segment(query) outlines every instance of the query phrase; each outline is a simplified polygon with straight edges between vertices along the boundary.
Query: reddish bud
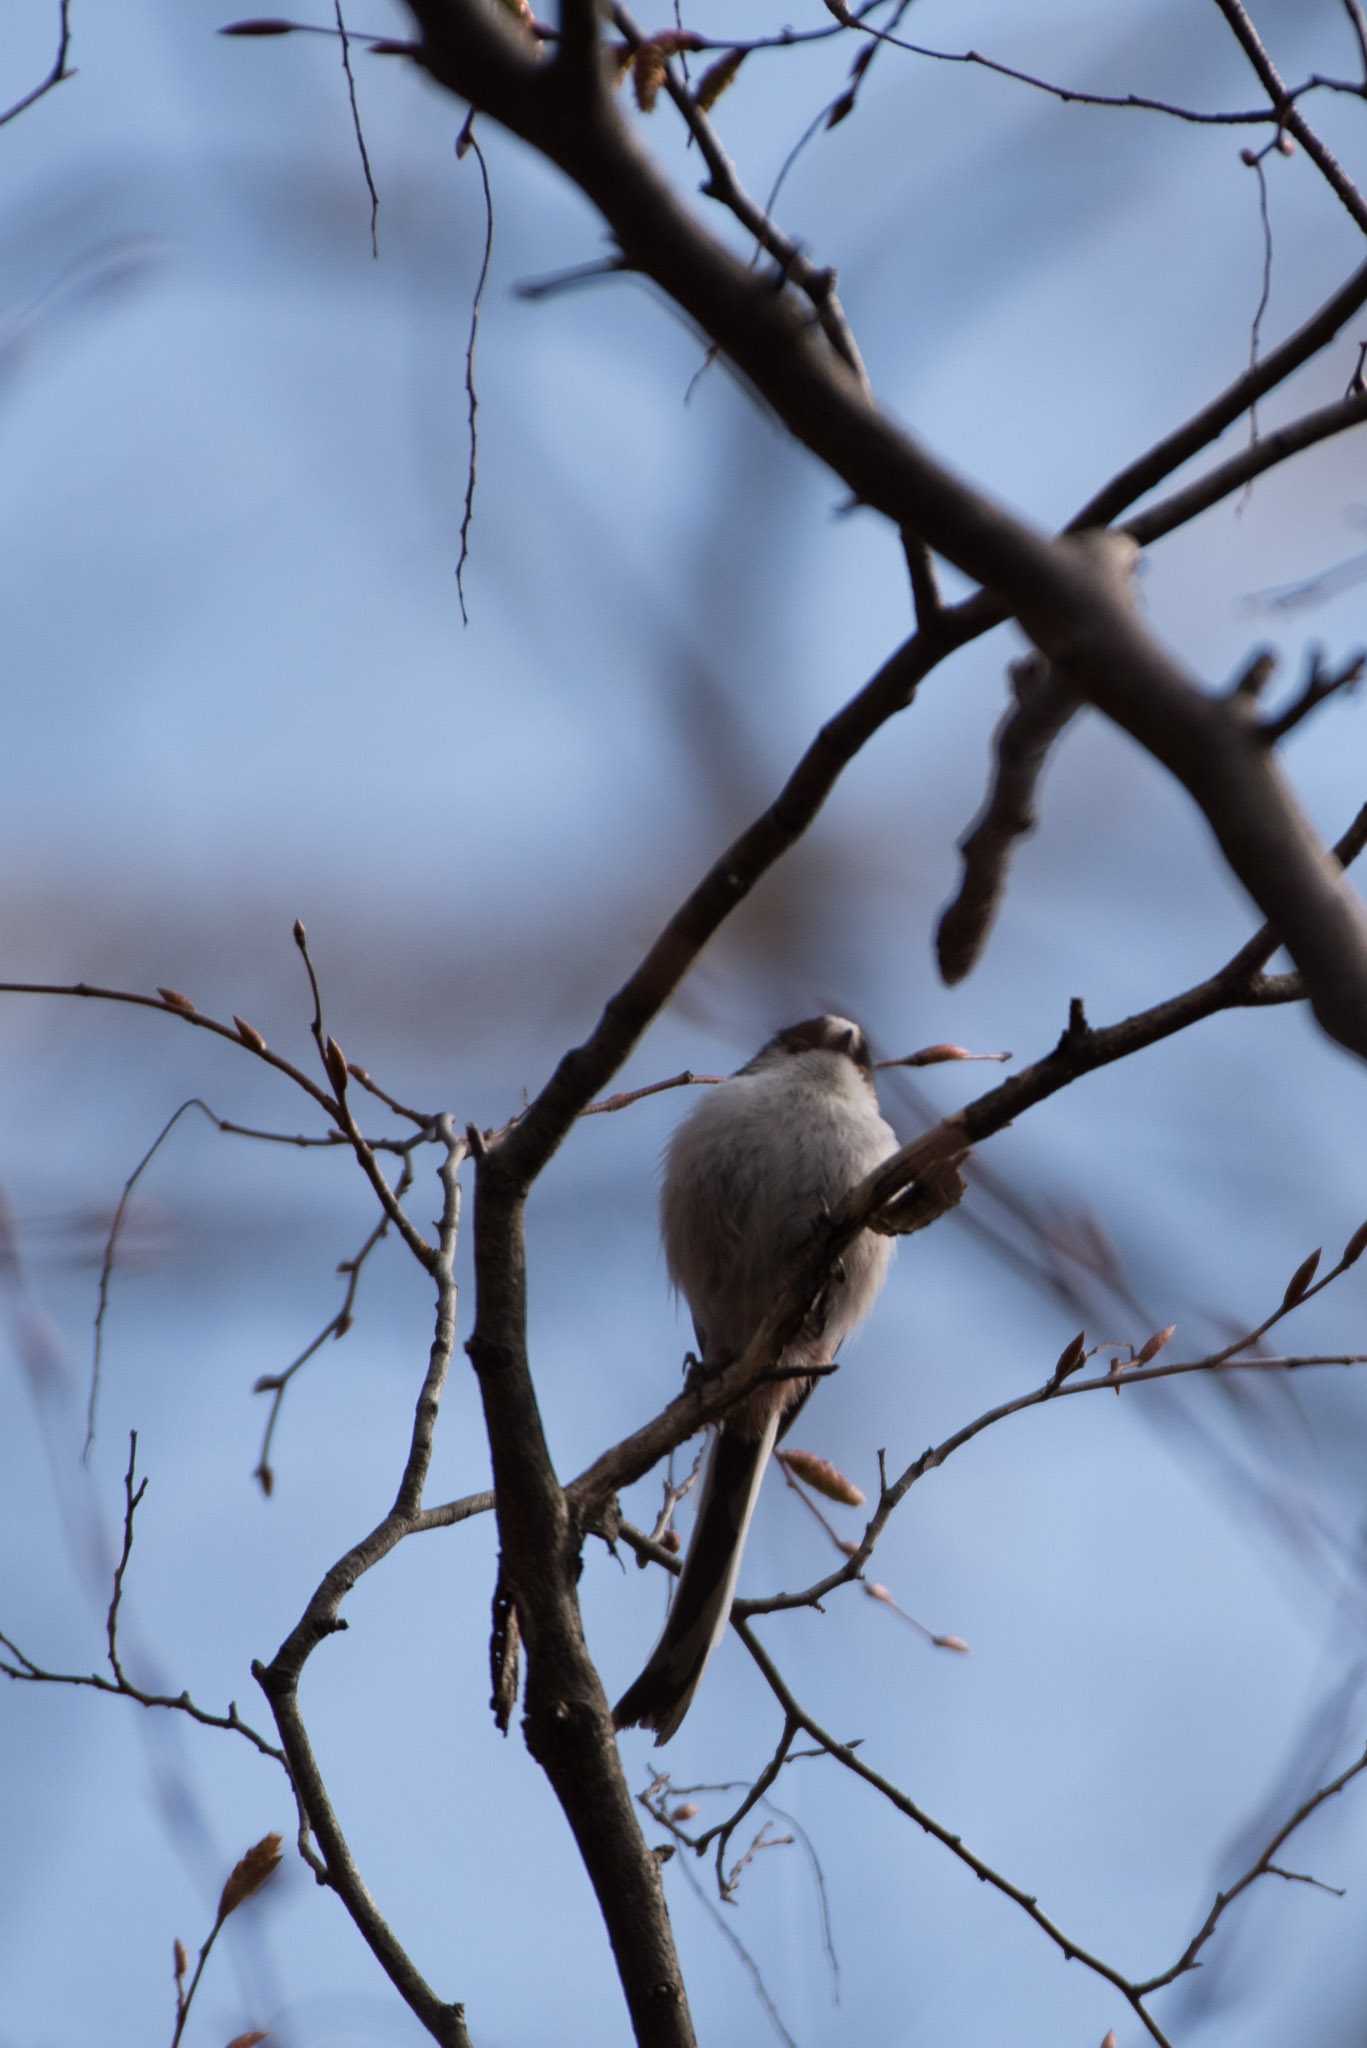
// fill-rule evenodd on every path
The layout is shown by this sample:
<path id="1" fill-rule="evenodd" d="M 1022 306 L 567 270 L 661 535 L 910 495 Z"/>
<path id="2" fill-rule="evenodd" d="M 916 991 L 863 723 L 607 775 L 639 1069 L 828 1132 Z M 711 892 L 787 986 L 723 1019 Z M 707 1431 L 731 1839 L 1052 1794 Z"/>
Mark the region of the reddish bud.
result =
<path id="1" fill-rule="evenodd" d="M 964 1638 L 956 1635 L 935 1635 L 932 1639 L 935 1646 L 965 1655 L 971 1654 L 970 1647 Z"/>
<path id="2" fill-rule="evenodd" d="M 677 1554 L 681 1549 L 681 1540 L 677 1531 L 672 1528 L 668 1528 L 660 1539 L 663 1548 L 673 1554 Z"/>
<path id="3" fill-rule="evenodd" d="M 248 1048 L 259 1053 L 266 1051 L 266 1041 L 263 1035 L 253 1026 L 241 1017 L 234 1013 L 233 1022 L 241 1040 Z"/>
<path id="4" fill-rule="evenodd" d="M 272 1831 L 245 1852 L 227 1879 L 220 1898 L 217 1917 L 219 1924 L 263 1886 L 275 1872 L 282 1859 L 282 1837 Z"/>
<path id="5" fill-rule="evenodd" d="M 827 1459 L 812 1452 L 794 1449 L 779 1453 L 780 1461 L 791 1474 L 825 1497 L 839 1504 L 856 1507 L 864 1504 L 865 1496 L 862 1490 Z"/>
<path id="6" fill-rule="evenodd" d="M 1176 1325 L 1170 1324 L 1150 1336 L 1132 1361 L 1135 1367 L 1139 1367 L 1149 1363 L 1168 1343 L 1175 1333 Z"/>
<path id="7" fill-rule="evenodd" d="M 735 50 L 724 56 L 704 72 L 695 90 L 695 101 L 700 111 L 707 112 L 731 85 L 748 53 L 743 50 Z"/>
<path id="8" fill-rule="evenodd" d="M 179 1981 L 183 1979 L 188 1969 L 188 1958 L 187 1953 L 181 1941 L 177 1937 L 173 1944 L 173 1967 L 175 1980 Z"/>
<path id="9" fill-rule="evenodd" d="M 691 1801 L 684 1801 L 674 1808 L 669 1816 L 676 1824 L 696 1818 L 700 1810 L 698 1805 Z"/>
<path id="10" fill-rule="evenodd" d="M 184 1014 L 196 1014 L 196 1006 L 190 998 L 172 988 L 159 986 L 156 992 L 167 1006 Z"/>
<path id="11" fill-rule="evenodd" d="M 654 110 L 660 89 L 666 77 L 665 55 L 656 43 L 648 42 L 638 48 L 632 68 L 633 91 L 638 108 L 644 114 Z"/>

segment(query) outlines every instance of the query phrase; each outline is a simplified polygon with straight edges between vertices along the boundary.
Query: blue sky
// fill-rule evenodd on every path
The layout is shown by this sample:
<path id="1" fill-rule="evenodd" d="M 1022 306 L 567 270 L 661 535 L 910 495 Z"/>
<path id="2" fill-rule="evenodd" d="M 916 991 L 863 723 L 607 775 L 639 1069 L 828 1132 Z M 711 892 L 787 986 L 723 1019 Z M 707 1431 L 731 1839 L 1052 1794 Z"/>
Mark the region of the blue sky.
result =
<path id="1" fill-rule="evenodd" d="M 224 42 L 225 8 L 75 2 L 77 76 L 7 129 L 0 371 L 7 743 L 0 756 L 8 976 L 180 988 L 307 1061 L 308 1008 L 289 925 L 306 919 L 338 1038 L 402 1098 L 494 1123 L 583 1035 L 680 896 L 909 625 L 899 547 L 713 367 L 677 319 L 629 281 L 527 303 L 515 286 L 602 253 L 602 230 L 565 185 L 485 124 L 497 233 L 479 346 L 480 480 L 463 628 L 453 581 L 467 464 L 463 351 L 483 228 L 477 176 L 452 154 L 460 111 L 398 63 L 356 59 L 381 207 L 377 263 L 335 49 L 325 38 Z M 1172 1961 L 1302 1767 L 1331 1775 L 1360 1748 L 1357 1382 L 1306 1375 L 1278 1390 L 1181 1385 L 1009 1421 L 915 1490 L 876 1566 L 906 1608 L 973 1644 L 969 1659 L 937 1655 L 857 1591 L 764 1632 L 814 1711 L 1094 1949 L 1141 1974 Z M 251 1483 L 263 1414 L 250 1386 L 296 1353 L 338 1303 L 337 1266 L 371 1226 L 367 1190 L 344 1159 L 246 1146 L 186 1119 L 142 1187 L 109 1312 L 100 1436 L 88 1474 L 77 1461 L 102 1230 L 127 1172 L 187 1095 L 239 1120 L 310 1129 L 307 1106 L 246 1058 L 157 1016 L 8 998 L 0 1006 L 0 1160 L 51 1362 L 39 1395 L 12 1354 L 0 1450 L 9 1525 L 0 1627 L 52 1667 L 95 1665 L 129 1428 L 149 1480 L 126 1603 L 130 1645 L 176 1689 L 266 1722 L 247 1666 L 272 1651 L 324 1568 L 388 1503 L 429 1334 L 420 1276 L 389 1246 L 365 1274 L 354 1331 L 299 1378 L 280 1426 L 270 1502 Z M 1058 105 L 996 78 L 884 54 L 858 114 L 807 152 L 784 190 L 784 225 L 832 262 L 879 394 L 944 457 L 1039 522 L 1054 522 L 1245 362 L 1262 261 L 1255 186 L 1234 134 Z M 939 1039 L 1042 1053 L 1079 993 L 1105 1022 L 1210 972 L 1253 923 L 1187 803 L 1123 737 L 1086 718 L 1060 748 L 998 932 L 978 974 L 947 993 L 930 955 L 1017 643 L 1000 633 L 951 662 L 845 777 L 811 836 L 713 945 L 622 1078 L 734 1067 L 777 1025 L 826 1006 L 859 1014 L 889 1053 Z M 371 1888 L 436 1985 L 466 2002 L 476 2040 L 621 2041 L 625 2023 L 592 1900 L 544 1782 L 485 1711 L 490 1526 L 410 1542 L 349 1602 L 350 1629 L 310 1665 L 304 1703 Z M 1336 1250 L 1366 1214 L 1351 1064 L 1291 1011 L 1219 1019 L 1032 1112 L 989 1156 L 1037 1218 L 1095 1218 L 1143 1307 L 1090 1334 L 1136 1342 L 1170 1320 L 1187 1355 L 1266 1313 L 1313 1244 Z M 198 1946 L 227 1867 L 290 1809 L 275 1775 L 240 1744 L 78 1692 L 8 1687 L 0 1791 L 13 1882 L 0 1919 L 3 2048 L 170 2037 L 170 1942 Z M 820 1855 L 842 1972 L 835 2004 L 810 1863 L 798 1847 L 758 1857 L 728 1922 L 752 1950 L 802 2048 L 868 2038 L 961 2044 L 1138 2038 L 1116 1999 L 899 1817 L 826 1764 L 798 1764 L 779 1792 Z M 680 1105 L 669 1095 L 579 1129 L 532 1202 L 532 1337 L 549 1435 L 566 1475 L 669 1396 L 686 1341 L 654 1239 L 655 1162 Z M 959 1218 L 905 1246 L 880 1310 L 800 1433 L 863 1480 L 1047 1374 L 1078 1318 Z M 1215 686 L 1260 642 L 1347 651 L 1364 631 L 1359 591 L 1289 615 L 1256 600 L 1360 546 L 1360 447 L 1348 440 L 1301 459 L 1153 552 L 1140 585 L 1152 626 Z M 310 2048 L 419 2038 L 334 1902 L 294 1863 L 213 1960 L 190 2035 L 211 2043 L 253 2023 Z M 1198 1986 L 1155 2003 L 1183 2042 L 1335 2038 L 1362 2003 L 1349 1900 L 1269 1883 L 1227 1916 Z M 920 4 L 915 35 L 1095 87 L 1246 106 L 1254 95 L 1213 9 Z M 1300 159 L 1269 168 L 1276 253 L 1266 338 L 1288 332 L 1360 258 L 1352 227 Z M 745 70 L 718 117 L 745 176 L 761 192 L 845 63 L 826 46 Z M 776 1715 L 738 1645 L 724 1648 L 667 1763 L 686 1782 L 751 1776 L 777 1739 Z M 670 1889 L 701 2037 L 723 2048 L 766 2038 L 746 1977 L 676 1870 Z M 659 1623 L 660 1586 L 589 1546 L 583 1605 L 609 1693 L 633 1674 Z M 1358 705 L 1336 702 L 1290 741 L 1285 760 L 1315 823 L 1333 837 L 1362 802 Z M 816 1578 L 829 1561 L 799 1508 L 770 1486 L 744 1571 L 751 1592 Z M 1261 8 L 1289 74 L 1349 66 L 1337 9 Z M 1298 1837 L 1291 1866 L 1351 1885 L 1367 1826 L 1360 1788 Z M 485 1483 L 476 1400 L 456 1370 L 432 1474 L 435 1499 Z M 1361 1345 L 1363 1266 L 1292 1327 L 1304 1348 Z M 1266 407 L 1267 426 L 1342 393 L 1357 353 L 1351 338 Z M 47 64 L 51 10 L 30 5 L 6 46 L 3 97 Z M 980 1068 L 921 1077 L 937 1108 L 977 1091 Z M 697 173 L 658 114 L 650 138 L 690 182 Z M 919 1105 L 895 1084 L 885 1106 L 909 1136 Z"/>

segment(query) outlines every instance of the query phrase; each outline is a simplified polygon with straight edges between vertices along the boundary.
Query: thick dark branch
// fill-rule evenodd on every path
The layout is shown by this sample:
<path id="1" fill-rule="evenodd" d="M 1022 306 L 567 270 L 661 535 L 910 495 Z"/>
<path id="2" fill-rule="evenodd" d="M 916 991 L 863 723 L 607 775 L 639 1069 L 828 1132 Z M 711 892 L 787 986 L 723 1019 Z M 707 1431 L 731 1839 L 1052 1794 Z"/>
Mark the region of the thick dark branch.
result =
<path id="1" fill-rule="evenodd" d="M 491 1449 L 500 1541 L 500 1586 L 514 1602 L 527 1657 L 524 1732 L 529 1751 L 545 1772 L 569 1822 L 604 1919 L 637 2041 L 652 2048 L 693 2048 L 695 2038 L 657 1864 L 645 1843 L 621 1766 L 610 1709 L 583 1635 L 577 1595 L 581 1545 L 578 1522 L 554 1472 L 539 1412 L 526 1348 L 526 1283 L 522 1185 L 504 1169 L 509 1142 L 477 1149 L 475 1228 L 476 1324 L 467 1348 L 477 1376 Z"/>
<path id="2" fill-rule="evenodd" d="M 426 36 L 421 60 L 437 80 L 493 114 L 567 171 L 607 220 L 629 265 L 653 279 L 720 346 L 797 439 L 842 477 L 859 499 L 913 532 L 1002 600 L 1069 684 L 1121 726 L 1181 782 L 1206 817 L 1234 873 L 1283 934 L 1326 1032 L 1367 1058 L 1367 912 L 1331 868 L 1279 771 L 1235 707 L 1204 694 L 1135 619 L 1116 581 L 1092 557 L 1053 543 L 947 471 L 869 400 L 855 376 L 816 339 L 792 295 L 763 284 L 702 229 L 641 150 L 614 103 L 568 104 L 550 74 L 530 73 L 486 1 L 410 0 Z M 522 1125 L 528 1153 L 558 1141 L 572 1107 L 565 1102 Z M 623 1051 L 641 1025 L 624 1033 Z"/>
<path id="3" fill-rule="evenodd" d="M 1258 437 L 1257 441 L 1181 489 L 1124 521 L 1122 529 L 1143 546 L 1170 534 L 1280 463 L 1330 437 L 1367 422 L 1367 392 L 1357 392 Z"/>
<path id="4" fill-rule="evenodd" d="M 951 986 L 963 979 L 976 963 L 999 909 L 1010 858 L 1017 841 L 1035 828 L 1034 793 L 1050 749 L 1079 707 L 1076 697 L 1059 683 L 1050 665 L 1037 655 L 1013 666 L 1011 677 L 1014 702 L 993 735 L 994 769 L 988 795 L 972 825 L 958 843 L 964 865 L 959 890 L 940 918 L 935 945 L 942 979 Z"/>
<path id="5" fill-rule="evenodd" d="M 969 605 L 938 615 L 931 627 L 902 646 L 854 698 L 822 728 L 769 808 L 727 848 L 673 916 L 632 976 L 611 998 L 589 1040 L 565 1056 L 548 1083 L 499 1148 L 505 1171 L 515 1172 L 527 1186 L 547 1162 L 575 1120 L 608 1081 L 714 933 L 770 867 L 801 837 L 821 808 L 846 765 L 880 727 L 910 703 L 918 684 L 946 655 L 980 631 L 981 611 Z"/>
<path id="6" fill-rule="evenodd" d="M 1303 325 L 1189 419 L 1122 470 L 1086 502 L 1068 524 L 1071 531 L 1112 524 L 1135 500 L 1154 488 L 1247 413 L 1253 405 L 1326 347 L 1367 302 L 1367 266 L 1365 262 Z M 1157 536 L 1141 534 L 1138 520 L 1126 525 L 1141 540 Z"/>

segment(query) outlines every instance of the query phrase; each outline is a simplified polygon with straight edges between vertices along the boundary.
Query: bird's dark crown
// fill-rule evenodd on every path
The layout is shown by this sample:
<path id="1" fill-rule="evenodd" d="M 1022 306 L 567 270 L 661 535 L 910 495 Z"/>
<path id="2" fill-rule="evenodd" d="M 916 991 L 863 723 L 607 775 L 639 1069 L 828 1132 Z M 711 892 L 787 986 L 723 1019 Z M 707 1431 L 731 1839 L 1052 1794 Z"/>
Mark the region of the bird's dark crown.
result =
<path id="1" fill-rule="evenodd" d="M 858 1024 L 838 1015 L 826 1014 L 805 1020 L 780 1031 L 763 1047 L 759 1057 L 772 1052 L 783 1052 L 797 1056 L 812 1051 L 844 1053 L 866 1075 L 872 1075 L 873 1067 L 870 1050 L 864 1033 Z"/>

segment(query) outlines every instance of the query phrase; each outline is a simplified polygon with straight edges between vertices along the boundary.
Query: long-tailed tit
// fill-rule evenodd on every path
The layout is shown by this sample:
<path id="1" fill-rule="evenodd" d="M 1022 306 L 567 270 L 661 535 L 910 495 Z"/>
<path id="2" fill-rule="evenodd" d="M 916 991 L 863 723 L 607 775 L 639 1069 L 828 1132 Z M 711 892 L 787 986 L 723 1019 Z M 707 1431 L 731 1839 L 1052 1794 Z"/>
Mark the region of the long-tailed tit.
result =
<path id="1" fill-rule="evenodd" d="M 779 1032 L 737 1073 L 707 1092 L 677 1128 L 668 1147 L 661 1197 L 661 1229 L 670 1277 L 688 1301 L 703 1366 L 724 1366 L 743 1352 L 788 1279 L 817 1219 L 897 1147 L 896 1137 L 879 1112 L 870 1054 L 862 1029 L 844 1018 L 824 1014 Z M 815 1384 L 802 1368 L 830 1364 L 842 1341 L 868 1313 L 884 1280 L 892 1249 L 889 1239 L 865 1230 L 845 1249 L 816 1315 L 777 1361 L 784 1379 L 761 1385 L 728 1412 L 715 1432 L 691 1544 L 659 1644 L 614 1711 L 617 1728 L 645 1725 L 664 1743 L 677 1731 L 728 1620 L 745 1539 L 770 1453 Z"/>

